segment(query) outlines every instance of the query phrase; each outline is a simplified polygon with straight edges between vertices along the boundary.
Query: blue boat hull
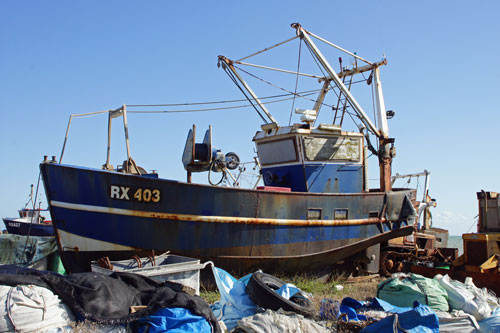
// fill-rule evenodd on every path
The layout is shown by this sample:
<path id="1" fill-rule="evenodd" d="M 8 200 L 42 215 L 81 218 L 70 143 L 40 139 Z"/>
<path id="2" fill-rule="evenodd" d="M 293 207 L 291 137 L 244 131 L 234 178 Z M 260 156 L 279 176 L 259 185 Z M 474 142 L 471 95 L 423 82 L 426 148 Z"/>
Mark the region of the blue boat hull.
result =
<path id="1" fill-rule="evenodd" d="M 90 260 L 95 260 L 105 255 L 114 260 L 137 252 L 166 251 L 213 261 L 218 265 L 234 271 L 244 271 L 258 267 L 270 270 L 288 271 L 332 264 L 366 248 L 392 238 L 410 234 L 414 228 L 406 227 L 408 216 L 404 216 L 404 197 L 414 196 L 413 190 L 399 191 L 397 204 L 387 205 L 386 193 L 378 192 L 345 194 L 329 193 L 279 192 L 260 191 L 192 184 L 107 171 L 68 166 L 44 162 L 41 171 L 65 268 L 70 271 L 88 270 Z M 384 218 L 388 214 L 399 217 L 391 220 Z"/>
<path id="2" fill-rule="evenodd" d="M 15 219 L 3 218 L 3 220 L 9 234 L 14 234 L 26 236 L 54 236 L 54 227 L 50 224 L 46 224 L 32 223 L 19 221 Z"/>

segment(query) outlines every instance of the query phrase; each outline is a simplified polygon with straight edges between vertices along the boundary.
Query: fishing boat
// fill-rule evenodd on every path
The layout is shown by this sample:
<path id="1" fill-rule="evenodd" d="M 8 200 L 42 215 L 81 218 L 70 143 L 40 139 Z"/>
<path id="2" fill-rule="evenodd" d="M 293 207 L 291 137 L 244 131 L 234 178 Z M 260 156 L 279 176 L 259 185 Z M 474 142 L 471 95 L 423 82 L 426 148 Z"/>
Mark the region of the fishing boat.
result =
<path id="1" fill-rule="evenodd" d="M 39 208 L 29 208 L 31 202 L 33 206 L 33 184 L 32 186 L 32 190 L 28 201 L 22 209 L 18 210 L 19 217 L 15 218 L 2 218 L 9 234 L 14 234 L 26 236 L 54 236 L 54 229 L 52 225 L 52 221 L 44 215 L 48 215 L 49 209 L 41 209 L 39 204 Z"/>
<path id="2" fill-rule="evenodd" d="M 321 85 L 311 108 L 295 110 L 301 122 L 282 126 L 254 92 L 237 69 L 247 57 L 236 61 L 220 55 L 218 64 L 238 86 L 264 123 L 253 138 L 257 154 L 256 163 L 259 170 L 259 182 L 249 188 L 242 188 L 233 172 L 239 169 L 239 156 L 233 153 L 226 154 L 213 146 L 211 126 L 206 132 L 201 142 L 197 142 L 196 126 L 189 130 L 182 159 L 187 175 L 187 182 L 162 178 L 156 173 L 148 173 L 131 158 L 128 135 L 127 105 L 108 111 L 108 146 L 106 162 L 101 169 L 62 164 L 71 118 L 59 162 L 46 159 L 40 166 L 62 260 L 67 271 L 74 272 L 89 270 L 91 261 L 104 257 L 114 260 L 167 251 L 176 254 L 212 261 L 218 266 L 238 273 L 260 268 L 268 272 L 292 272 L 321 269 L 359 255 L 366 266 L 377 272 L 379 245 L 393 238 L 413 233 L 416 216 L 414 189 L 396 189 L 391 187 L 391 164 L 395 154 L 394 139 L 390 137 L 387 118 L 393 114 L 385 109 L 379 70 L 387 61 L 371 62 L 306 30 L 299 24 L 291 24 L 297 34 L 288 40 L 253 54 L 259 54 L 294 40 L 306 45 L 323 74 L 313 75 L 285 70 L 281 72 L 312 78 Z M 369 117 L 351 91 L 352 77 L 364 73 L 370 74 L 365 81 L 373 87 L 378 126 Z M 123 117 L 127 156 L 123 164 L 114 169 L 109 162 L 111 123 L 117 117 Z M 316 38 L 355 59 L 352 68 L 343 68 L 336 73 L 315 43 Z M 367 172 L 368 149 L 377 158 L 380 170 L 380 188 L 369 188 Z M 317 124 L 318 114 L 333 91 L 338 99 L 333 122 Z M 192 182 L 192 172 L 220 173 L 222 181 L 199 185 Z M 357 130 L 349 131 L 342 129 L 344 116 L 358 120 Z M 377 140 L 375 146 L 370 143 L 370 135 Z M 293 92 L 293 97 L 300 97 L 301 93 Z M 367 64 L 358 67 L 358 61 Z"/>

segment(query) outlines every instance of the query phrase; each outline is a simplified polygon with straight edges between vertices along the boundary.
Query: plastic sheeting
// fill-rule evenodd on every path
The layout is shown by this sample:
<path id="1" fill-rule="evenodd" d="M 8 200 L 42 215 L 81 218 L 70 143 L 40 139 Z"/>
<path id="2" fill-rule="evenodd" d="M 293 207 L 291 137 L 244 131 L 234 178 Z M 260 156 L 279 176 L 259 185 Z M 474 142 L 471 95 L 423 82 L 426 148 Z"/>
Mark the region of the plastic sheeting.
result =
<path id="1" fill-rule="evenodd" d="M 218 321 L 222 321 L 228 330 L 235 328 L 238 324 L 238 320 L 255 314 L 257 310 L 257 306 L 250 298 L 246 291 L 246 287 L 252 275 L 251 273 L 237 280 L 227 272 L 212 265 L 212 269 L 216 283 L 220 293 L 220 301 L 210 306 Z M 289 283 L 285 283 L 278 289 L 274 291 L 284 298 L 289 299 L 302 291 L 294 285 Z"/>
<path id="2" fill-rule="evenodd" d="M 207 320 L 201 316 L 193 315 L 188 309 L 182 308 L 164 308 L 149 316 L 138 320 L 138 326 L 136 326 L 136 333 L 154 333 L 167 332 L 171 333 L 194 332 L 207 333 L 211 332 L 211 327 Z"/>
<path id="3" fill-rule="evenodd" d="M 443 276 L 436 276 L 435 278 L 448 294 L 448 300 L 449 304 L 452 309 L 461 310 L 474 316 L 479 321 L 490 316 L 491 310 L 486 299 L 487 295 L 482 295 L 481 291 L 472 285 L 467 286 L 467 285 L 458 281 L 450 279 L 448 275 Z"/>
<path id="4" fill-rule="evenodd" d="M 492 332 L 500 332 L 500 308 L 496 308 L 492 313 L 490 317 L 484 319 L 478 323 L 480 327 L 480 331 L 481 333 Z"/>
<path id="5" fill-rule="evenodd" d="M 245 317 L 255 315 L 257 307 L 246 292 L 246 286 L 252 274 L 247 275 L 238 280 L 222 269 L 212 266 L 212 269 L 220 295 L 220 301 L 210 306 L 214 314 L 218 321 L 223 321 L 229 331 L 230 330 L 236 327 L 239 320 Z"/>
<path id="6" fill-rule="evenodd" d="M 370 333 L 399 332 L 403 331 L 410 333 L 439 333 L 439 321 L 437 316 L 433 310 L 427 305 L 422 305 L 415 301 L 414 307 L 412 310 L 392 315 L 366 327 L 360 332 L 365 333 Z"/>
<path id="7" fill-rule="evenodd" d="M 284 283 L 279 289 L 275 290 L 276 293 L 283 297 L 287 299 L 289 299 L 299 292 L 302 291 L 294 285 L 290 283 Z"/>
<path id="8" fill-rule="evenodd" d="M 368 305 L 368 302 L 362 302 L 349 297 L 345 297 L 340 304 L 340 310 L 339 315 L 342 314 L 346 314 L 348 320 L 360 321 L 366 321 L 367 317 L 363 315 L 358 314 L 356 310 L 357 310 Z"/>
<path id="9" fill-rule="evenodd" d="M 427 278 L 417 274 L 409 273 L 411 274 L 395 273 L 391 278 L 380 283 L 377 289 L 377 297 L 397 306 L 404 307 L 411 307 L 414 301 L 417 301 L 421 304 L 429 305 L 433 310 L 440 311 L 449 311 L 448 299 L 448 295 L 445 289 L 441 286 L 437 280 Z"/>

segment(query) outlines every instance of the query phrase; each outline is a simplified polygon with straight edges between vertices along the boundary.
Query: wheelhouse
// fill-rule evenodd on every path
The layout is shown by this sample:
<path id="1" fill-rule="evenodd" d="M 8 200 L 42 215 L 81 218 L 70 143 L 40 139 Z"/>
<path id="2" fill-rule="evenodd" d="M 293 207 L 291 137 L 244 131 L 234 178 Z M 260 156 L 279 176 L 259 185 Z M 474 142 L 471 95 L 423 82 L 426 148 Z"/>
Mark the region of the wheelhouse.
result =
<path id="1" fill-rule="evenodd" d="M 321 125 L 317 128 L 305 128 L 302 123 L 292 126 L 257 132 L 253 140 L 256 145 L 257 151 L 262 168 L 263 181 L 266 186 L 287 187 L 293 191 L 302 192 L 333 193 L 361 193 L 365 187 L 364 174 L 365 168 L 364 138 L 361 133 L 341 131 L 338 127 L 330 125 L 325 126 Z"/>

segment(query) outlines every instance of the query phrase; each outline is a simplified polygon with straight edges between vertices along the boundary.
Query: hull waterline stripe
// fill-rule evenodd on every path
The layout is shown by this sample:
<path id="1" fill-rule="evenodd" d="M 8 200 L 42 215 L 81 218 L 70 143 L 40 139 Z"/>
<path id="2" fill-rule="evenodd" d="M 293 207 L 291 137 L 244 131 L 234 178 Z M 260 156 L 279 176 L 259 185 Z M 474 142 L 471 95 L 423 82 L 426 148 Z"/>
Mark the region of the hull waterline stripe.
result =
<path id="1" fill-rule="evenodd" d="M 82 236 L 59 229 L 57 231 L 60 242 L 60 247 L 63 252 L 70 251 L 68 252 L 81 251 L 131 251 L 136 250 L 136 248 L 115 243 Z"/>
<path id="2" fill-rule="evenodd" d="M 218 223 L 264 224 L 279 225 L 310 226 L 343 226 L 360 225 L 375 224 L 385 222 L 385 219 L 375 218 L 340 220 L 310 220 L 288 219 L 259 218 L 247 217 L 213 216 L 209 216 L 185 214 L 177 214 L 124 209 L 81 204 L 77 204 L 51 200 L 50 205 L 56 207 L 67 209 L 99 213 L 159 219 L 175 220 L 179 221 Z"/>

